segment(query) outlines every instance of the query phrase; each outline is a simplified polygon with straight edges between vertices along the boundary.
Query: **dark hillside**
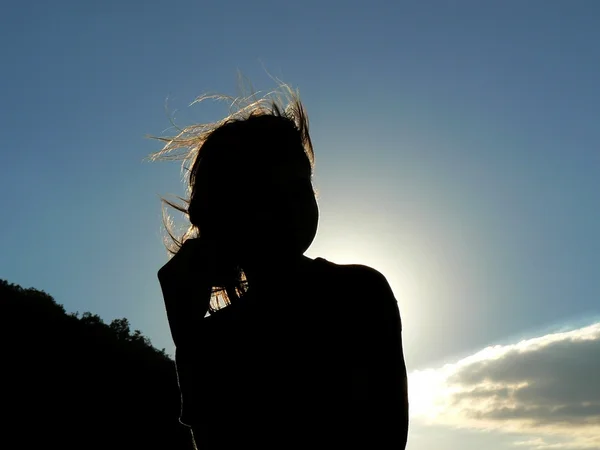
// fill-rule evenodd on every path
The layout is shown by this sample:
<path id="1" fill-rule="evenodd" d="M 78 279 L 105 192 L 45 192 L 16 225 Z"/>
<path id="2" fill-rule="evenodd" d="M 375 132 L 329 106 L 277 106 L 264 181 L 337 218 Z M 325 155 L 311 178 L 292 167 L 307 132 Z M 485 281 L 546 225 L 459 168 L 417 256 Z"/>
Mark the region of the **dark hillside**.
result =
<path id="1" fill-rule="evenodd" d="M 127 319 L 118 319 L 106 325 L 98 315 L 86 313 L 80 316 L 69 314 L 46 293 L 35 289 L 28 289 L 0 280 L 0 337 L 3 344 L 1 386 L 2 430 L 0 448 L 31 449 L 49 448 L 66 449 L 148 449 L 191 450 L 189 430 L 178 423 L 179 398 L 173 361 L 163 352 L 155 349 L 139 331 L 131 332 Z"/>

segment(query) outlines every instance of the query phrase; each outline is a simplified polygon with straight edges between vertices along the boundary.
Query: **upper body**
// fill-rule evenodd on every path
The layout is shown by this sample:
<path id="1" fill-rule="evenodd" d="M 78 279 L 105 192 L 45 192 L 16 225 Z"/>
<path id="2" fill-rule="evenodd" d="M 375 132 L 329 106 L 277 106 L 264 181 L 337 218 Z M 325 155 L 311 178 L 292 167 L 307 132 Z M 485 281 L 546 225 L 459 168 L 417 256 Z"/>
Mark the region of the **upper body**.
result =
<path id="1" fill-rule="evenodd" d="M 205 318 L 199 329 L 194 345 L 177 349 L 176 358 L 179 381 L 182 394 L 182 422 L 192 426 L 199 449 L 234 448 L 238 445 L 259 446 L 263 448 L 303 448 L 310 443 L 331 444 L 334 449 L 361 442 L 365 448 L 404 448 L 408 429 L 408 406 L 405 367 L 402 350 L 400 317 L 397 303 L 385 278 L 375 270 L 362 265 L 338 265 L 318 257 L 311 262 L 288 289 L 274 289 L 272 295 L 254 296 L 250 293 L 240 301 Z"/>
<path id="2" fill-rule="evenodd" d="M 408 424 L 407 384 L 401 337 L 401 321 L 397 302 L 385 277 L 374 269 L 359 265 L 338 265 L 322 258 L 310 259 L 304 255 L 316 235 L 319 213 L 312 181 L 314 158 L 306 114 L 295 92 L 289 91 L 291 102 L 285 107 L 253 100 L 233 115 L 215 124 L 191 126 L 167 141 L 159 156 L 181 148 L 190 148 L 184 159 L 189 174 L 188 194 L 183 206 L 169 203 L 187 216 L 191 229 L 180 239 L 174 238 L 173 257 L 158 273 L 176 351 L 176 363 L 183 404 L 182 422 L 191 426 L 199 449 L 226 449 L 242 446 L 269 448 L 303 448 L 326 444 L 336 448 L 356 447 L 404 449 Z"/>

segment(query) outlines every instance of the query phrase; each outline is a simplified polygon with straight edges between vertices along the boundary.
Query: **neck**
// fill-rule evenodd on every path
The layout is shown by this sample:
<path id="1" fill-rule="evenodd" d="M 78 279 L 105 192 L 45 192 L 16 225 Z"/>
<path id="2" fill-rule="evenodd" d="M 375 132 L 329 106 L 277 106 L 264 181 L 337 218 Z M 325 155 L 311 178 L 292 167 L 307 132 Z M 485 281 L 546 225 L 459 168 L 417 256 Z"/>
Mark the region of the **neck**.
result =
<path id="1" fill-rule="evenodd" d="M 290 274 L 295 273 L 303 268 L 309 262 L 313 260 L 303 255 L 288 256 L 270 257 L 261 260 L 257 259 L 248 260 L 241 264 L 247 279 L 249 288 L 255 291 L 275 286 L 281 284 L 290 278 Z"/>

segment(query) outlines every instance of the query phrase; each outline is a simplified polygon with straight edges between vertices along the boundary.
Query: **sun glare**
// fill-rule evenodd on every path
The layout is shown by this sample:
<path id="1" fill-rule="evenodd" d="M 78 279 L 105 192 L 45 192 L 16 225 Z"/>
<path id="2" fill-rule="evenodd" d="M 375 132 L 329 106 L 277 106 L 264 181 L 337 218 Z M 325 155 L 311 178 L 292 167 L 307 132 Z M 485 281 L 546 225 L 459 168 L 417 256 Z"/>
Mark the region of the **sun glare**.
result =
<path id="1" fill-rule="evenodd" d="M 429 369 L 427 370 L 418 370 L 409 374 L 408 379 L 408 385 L 410 412 L 411 417 L 417 417 L 427 419 L 434 419 L 444 407 L 444 400 L 447 395 L 444 376 L 438 371 Z"/>

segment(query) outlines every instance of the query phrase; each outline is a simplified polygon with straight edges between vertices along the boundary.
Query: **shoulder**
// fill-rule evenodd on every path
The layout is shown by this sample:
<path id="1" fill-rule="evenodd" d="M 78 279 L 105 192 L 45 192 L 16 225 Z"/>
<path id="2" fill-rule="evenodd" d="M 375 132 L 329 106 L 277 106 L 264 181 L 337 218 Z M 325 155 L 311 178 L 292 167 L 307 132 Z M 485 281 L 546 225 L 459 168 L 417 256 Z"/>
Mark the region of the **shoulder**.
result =
<path id="1" fill-rule="evenodd" d="M 318 258 L 322 264 L 326 265 L 331 272 L 336 272 L 338 291 L 346 293 L 345 299 L 359 311 L 361 323 L 365 324 L 368 316 L 377 324 L 372 326 L 381 326 L 386 323 L 401 330 L 402 326 L 398 302 L 386 277 L 378 269 L 362 264 L 337 264 L 322 258 Z"/>
<path id="2" fill-rule="evenodd" d="M 373 288 L 387 290 L 391 290 L 387 279 L 381 272 L 374 268 L 363 264 L 340 264 L 321 258 L 315 258 L 325 264 L 333 271 L 337 272 L 339 276 L 354 283 L 354 284 L 359 283 L 369 288 Z"/>

